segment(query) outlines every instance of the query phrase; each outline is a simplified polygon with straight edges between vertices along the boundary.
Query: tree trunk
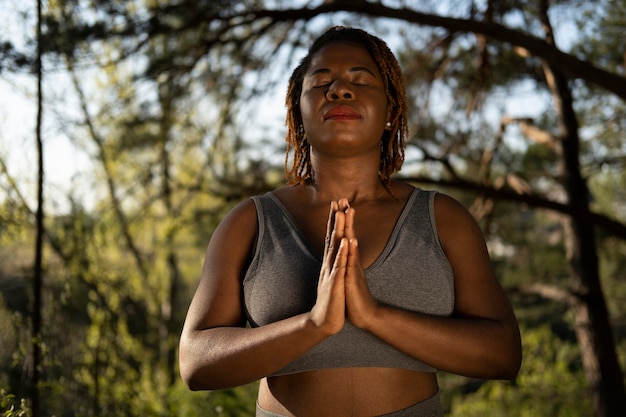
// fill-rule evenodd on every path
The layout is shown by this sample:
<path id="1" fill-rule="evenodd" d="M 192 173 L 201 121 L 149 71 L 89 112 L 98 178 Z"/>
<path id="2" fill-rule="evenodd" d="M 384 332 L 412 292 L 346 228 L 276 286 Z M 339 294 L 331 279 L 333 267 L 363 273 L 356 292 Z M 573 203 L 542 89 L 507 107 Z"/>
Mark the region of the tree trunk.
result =
<path id="1" fill-rule="evenodd" d="M 160 360 L 165 366 L 170 386 L 174 385 L 179 376 L 176 370 L 177 358 L 176 354 L 177 340 L 179 330 L 176 322 L 174 313 L 178 308 L 177 304 L 179 284 L 181 280 L 181 275 L 176 247 L 177 226 L 169 224 L 165 237 L 165 243 L 167 255 L 167 263 L 169 270 L 169 281 L 168 290 L 161 302 L 161 315 L 159 324 L 160 344 Z M 168 144 L 170 140 L 170 132 L 172 125 L 171 116 L 174 112 L 172 107 L 175 90 L 171 78 L 167 78 L 159 87 L 159 98 L 162 112 L 160 124 L 161 136 L 160 150 L 161 156 L 161 194 L 168 218 L 173 219 L 177 217 L 172 194 L 170 164 L 170 155 L 168 149 Z"/>
<path id="2" fill-rule="evenodd" d="M 578 122 L 573 106 L 572 94 L 566 77 L 562 71 L 544 60 L 543 64 L 546 81 L 552 94 L 558 119 L 560 143 L 560 171 L 571 211 L 571 215 L 564 222 L 566 252 L 571 272 L 571 290 L 575 296 L 571 305 L 574 313 L 575 329 L 581 354 L 583 367 L 592 393 L 593 404 L 598 417 L 626 417 L 626 395 L 623 378 L 616 352 L 614 338 L 609 316 L 601 286 L 594 229 L 591 219 L 589 205 L 589 192 L 586 182 L 581 173 L 579 158 L 580 143 Z M 542 0 L 541 5 L 541 18 L 547 43 L 554 43 L 552 28 L 548 16 L 548 0 Z"/>
<path id="3" fill-rule="evenodd" d="M 564 184 L 572 215 L 564 220 L 565 242 L 567 257 L 571 267 L 571 291 L 576 296 L 571 304 L 574 313 L 575 329 L 580 349 L 583 365 L 593 396 L 594 406 L 598 416 L 607 416 L 622 417 L 626 415 L 626 396 L 624 390 L 623 377 L 615 351 L 615 344 L 609 316 L 601 286 L 594 230 L 591 222 L 588 201 L 589 192 L 584 179 L 580 173 L 578 157 L 578 136 L 568 129 L 562 139 Z M 570 106 L 569 112 L 574 113 Z"/>
<path id="4" fill-rule="evenodd" d="M 33 301 L 32 324 L 32 374 L 31 409 L 33 417 L 40 417 L 40 397 L 39 388 L 41 376 L 42 353 L 41 348 L 42 306 L 43 270 L 42 266 L 43 258 L 44 220 L 44 195 L 43 191 L 44 179 L 43 144 L 42 134 L 43 102 L 42 81 L 43 77 L 42 64 L 42 3 L 38 0 L 37 5 L 37 54 L 36 61 L 37 95 L 36 137 L 38 161 L 37 196 L 36 227 L 35 256 L 33 271 Z"/>

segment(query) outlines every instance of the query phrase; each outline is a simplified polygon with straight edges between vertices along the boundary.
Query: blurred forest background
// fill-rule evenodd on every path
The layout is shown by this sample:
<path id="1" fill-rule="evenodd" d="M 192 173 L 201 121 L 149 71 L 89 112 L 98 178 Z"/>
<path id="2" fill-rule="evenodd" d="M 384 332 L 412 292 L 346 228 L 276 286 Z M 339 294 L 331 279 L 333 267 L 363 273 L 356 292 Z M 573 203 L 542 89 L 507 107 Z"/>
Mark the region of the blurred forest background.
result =
<path id="1" fill-rule="evenodd" d="M 284 95 L 287 79 L 309 42 L 331 24 L 360 26 L 384 38 L 402 62 L 410 98 L 410 137 L 406 164 L 399 176 L 421 187 L 445 191 L 465 203 L 483 227 L 498 276 L 511 299 L 522 328 L 524 363 L 514 382 L 476 380 L 441 374 L 442 395 L 447 416 L 625 416 L 626 312 L 626 1 L 622 0 L 384 0 L 285 1 L 277 0 L 65 0 L 24 2 L 4 0 L 0 36 L 0 252 L 0 411 L 6 416 L 244 416 L 253 414 L 256 385 L 215 392 L 188 392 L 177 374 L 177 342 L 186 310 L 199 276 L 205 248 L 217 223 L 233 205 L 253 194 L 265 192 L 283 184 L 284 142 Z"/>

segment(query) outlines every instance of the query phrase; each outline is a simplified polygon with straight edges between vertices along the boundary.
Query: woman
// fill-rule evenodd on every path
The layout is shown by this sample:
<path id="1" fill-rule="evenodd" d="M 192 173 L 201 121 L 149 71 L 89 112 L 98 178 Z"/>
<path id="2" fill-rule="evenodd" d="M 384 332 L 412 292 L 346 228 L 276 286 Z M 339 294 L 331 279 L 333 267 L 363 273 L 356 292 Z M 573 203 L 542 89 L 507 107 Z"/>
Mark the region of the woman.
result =
<path id="1" fill-rule="evenodd" d="M 201 281 L 190 307 L 180 342 L 180 365 L 182 377 L 192 390 L 227 388 L 260 380 L 256 416 L 443 416 L 435 370 L 439 369 L 476 378 L 514 378 L 520 368 L 521 352 L 519 331 L 512 309 L 492 271 L 483 236 L 473 218 L 458 202 L 443 194 L 424 191 L 389 177 L 402 166 L 406 131 L 406 100 L 401 72 L 395 58 L 383 41 L 359 29 L 334 27 L 317 39 L 290 79 L 287 97 L 288 153 L 294 151 L 293 167 L 285 167 L 291 184 L 262 196 L 256 196 L 234 208 L 217 228 L 208 247 Z"/>

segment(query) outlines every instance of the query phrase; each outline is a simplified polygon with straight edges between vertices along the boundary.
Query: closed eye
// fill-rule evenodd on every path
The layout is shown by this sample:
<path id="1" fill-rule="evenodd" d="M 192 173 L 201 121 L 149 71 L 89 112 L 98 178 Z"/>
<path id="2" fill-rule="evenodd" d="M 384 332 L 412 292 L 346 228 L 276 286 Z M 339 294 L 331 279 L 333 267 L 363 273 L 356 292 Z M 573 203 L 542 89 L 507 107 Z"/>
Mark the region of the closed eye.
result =
<path id="1" fill-rule="evenodd" d="M 356 73 L 351 82 L 355 85 L 360 86 L 368 86 L 372 85 L 377 84 L 378 81 L 376 77 L 368 72 L 363 71 L 359 71 L 361 72 Z"/>

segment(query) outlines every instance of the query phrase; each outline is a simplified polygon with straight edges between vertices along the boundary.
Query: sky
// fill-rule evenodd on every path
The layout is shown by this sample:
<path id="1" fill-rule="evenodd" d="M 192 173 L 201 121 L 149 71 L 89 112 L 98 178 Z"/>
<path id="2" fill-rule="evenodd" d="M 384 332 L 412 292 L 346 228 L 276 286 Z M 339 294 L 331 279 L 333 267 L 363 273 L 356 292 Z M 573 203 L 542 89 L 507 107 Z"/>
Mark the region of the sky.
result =
<path id="1" fill-rule="evenodd" d="M 26 197 L 33 208 L 36 192 L 35 186 L 37 175 L 35 131 L 36 113 L 36 86 L 34 77 L 15 75 L 0 72 L 0 156 L 7 164 L 10 173 L 26 191 Z M 89 194 L 92 190 L 86 189 L 80 190 L 75 187 L 83 172 L 90 172 L 90 157 L 76 148 L 70 140 L 55 123 L 55 114 L 46 113 L 44 120 L 44 162 L 47 182 L 51 195 L 49 201 L 60 206 L 55 207 L 63 211 L 63 202 L 54 196 L 66 195 L 72 188 L 75 192 Z M 24 23 L 24 19 L 19 18 L 24 10 L 32 16 L 34 12 L 32 5 L 27 5 L 16 0 L 6 0 L 5 7 L 0 8 L 0 26 L 7 37 L 22 47 L 27 34 L 33 30 Z M 258 126 L 265 123 L 269 129 L 282 124 L 284 119 L 284 84 L 259 101 L 257 111 L 251 110 L 251 124 Z M 522 87 L 516 94 L 516 100 L 502 99 L 505 112 L 513 116 L 534 116 L 544 110 L 537 104 L 537 96 L 530 86 L 526 88 Z M 57 100 L 61 97 L 67 100 L 64 111 L 71 112 L 73 104 L 71 99 L 72 89 L 68 81 L 54 73 L 46 74 L 44 93 L 44 98 Z M 558 33 L 560 45 L 564 45 L 574 36 L 573 27 L 562 20 Z M 4 184 L 2 177 L 0 175 L 0 184 Z M 4 197 L 0 188 L 0 199 Z M 282 133 L 277 141 L 282 141 Z"/>

